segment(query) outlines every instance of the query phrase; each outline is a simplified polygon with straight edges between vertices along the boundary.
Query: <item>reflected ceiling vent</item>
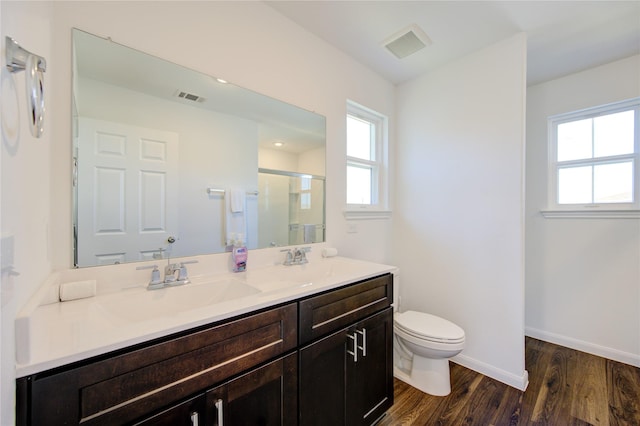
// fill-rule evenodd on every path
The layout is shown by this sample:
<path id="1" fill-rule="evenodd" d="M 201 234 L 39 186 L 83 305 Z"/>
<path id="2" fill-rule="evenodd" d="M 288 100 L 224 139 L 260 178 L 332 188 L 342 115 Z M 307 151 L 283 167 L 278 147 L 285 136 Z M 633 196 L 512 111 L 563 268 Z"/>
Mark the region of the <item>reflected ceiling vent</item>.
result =
<path id="1" fill-rule="evenodd" d="M 187 92 L 179 90 L 178 89 L 175 93 L 176 97 L 184 99 L 195 102 L 204 102 L 206 99 L 200 96 Z"/>
<path id="2" fill-rule="evenodd" d="M 417 25 L 413 24 L 389 37 L 383 44 L 384 47 L 400 60 L 432 44 L 432 42 L 425 32 L 420 29 Z"/>

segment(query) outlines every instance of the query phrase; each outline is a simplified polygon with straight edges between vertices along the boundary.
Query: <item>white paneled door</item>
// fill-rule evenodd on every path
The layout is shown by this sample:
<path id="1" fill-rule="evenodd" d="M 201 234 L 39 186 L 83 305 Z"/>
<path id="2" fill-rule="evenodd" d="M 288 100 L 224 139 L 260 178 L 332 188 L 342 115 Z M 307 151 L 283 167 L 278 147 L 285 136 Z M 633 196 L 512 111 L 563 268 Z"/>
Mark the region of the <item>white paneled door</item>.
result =
<path id="1" fill-rule="evenodd" d="M 169 132 L 81 117 L 78 120 L 78 233 L 77 238 L 79 266 L 101 265 L 151 259 L 162 247 L 166 247 L 168 237 L 177 231 L 178 210 L 178 133 Z"/>

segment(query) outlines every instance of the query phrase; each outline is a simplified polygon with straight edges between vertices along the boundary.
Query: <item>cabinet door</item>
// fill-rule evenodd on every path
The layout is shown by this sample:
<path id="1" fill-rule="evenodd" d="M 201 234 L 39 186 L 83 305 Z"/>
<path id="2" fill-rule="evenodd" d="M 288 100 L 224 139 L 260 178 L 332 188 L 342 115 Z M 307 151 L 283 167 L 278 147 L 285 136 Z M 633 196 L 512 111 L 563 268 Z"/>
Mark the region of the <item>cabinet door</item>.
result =
<path id="1" fill-rule="evenodd" d="M 372 424 L 393 405 L 393 310 L 388 308 L 350 327 L 338 331 L 300 350 L 300 425 L 342 425 L 355 426 Z"/>
<path id="2" fill-rule="evenodd" d="M 388 308 L 350 327 L 338 331 L 300 350 L 300 403 L 299 425 L 310 425 L 355 426 L 372 424 L 393 404 L 392 321 L 392 309 Z"/>
<path id="3" fill-rule="evenodd" d="M 297 425 L 297 352 L 282 358 L 278 359 L 211 390 L 206 393 L 207 415 L 207 424 L 219 426 L 227 425 L 231 426 L 238 425 L 254 426 L 271 425 Z"/>
<path id="4" fill-rule="evenodd" d="M 393 328 L 393 318 L 392 309 L 389 308 L 357 324 L 351 330 L 355 330 L 355 336 L 358 340 L 358 353 L 357 362 L 349 363 L 347 373 L 347 425 L 371 425 L 385 413 L 393 404 L 393 352 L 392 348 Z"/>
<path id="5" fill-rule="evenodd" d="M 300 415 L 298 424 L 306 426 L 341 426 L 345 425 L 346 397 L 345 369 L 348 362 L 347 345 L 347 329 L 342 329 L 300 350 L 299 393 Z"/>
<path id="6" fill-rule="evenodd" d="M 206 407 L 204 393 L 198 396 L 170 408 L 140 422 L 134 424 L 136 426 L 202 426 L 206 424 L 204 419 Z"/>

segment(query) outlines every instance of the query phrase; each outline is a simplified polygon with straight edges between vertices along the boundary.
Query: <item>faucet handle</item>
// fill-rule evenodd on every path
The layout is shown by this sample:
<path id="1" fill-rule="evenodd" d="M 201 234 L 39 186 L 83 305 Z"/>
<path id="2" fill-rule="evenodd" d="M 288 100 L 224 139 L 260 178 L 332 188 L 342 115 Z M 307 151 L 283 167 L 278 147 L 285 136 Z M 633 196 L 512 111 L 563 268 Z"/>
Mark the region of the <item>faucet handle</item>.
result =
<path id="1" fill-rule="evenodd" d="M 189 282 L 187 268 L 182 264 L 179 269 L 177 280 L 178 281 L 185 284 Z"/>
<path id="2" fill-rule="evenodd" d="M 283 263 L 283 264 L 288 266 L 292 264 L 293 260 L 294 253 L 293 253 L 292 249 L 283 249 L 279 251 L 281 252 L 285 252 L 286 254 L 285 260 Z"/>
<path id="3" fill-rule="evenodd" d="M 308 263 L 308 259 L 306 257 L 306 253 L 310 252 L 311 251 L 311 247 L 307 247 L 301 247 L 297 249 L 296 249 L 299 255 L 299 262 L 300 264 L 304 264 Z"/>
<path id="4" fill-rule="evenodd" d="M 158 286 L 163 284 L 163 282 L 160 277 L 160 272 L 157 265 L 151 265 L 147 266 L 140 266 L 135 269 L 139 270 L 152 269 L 151 275 L 151 279 L 148 284 L 149 288 L 157 287 Z"/>

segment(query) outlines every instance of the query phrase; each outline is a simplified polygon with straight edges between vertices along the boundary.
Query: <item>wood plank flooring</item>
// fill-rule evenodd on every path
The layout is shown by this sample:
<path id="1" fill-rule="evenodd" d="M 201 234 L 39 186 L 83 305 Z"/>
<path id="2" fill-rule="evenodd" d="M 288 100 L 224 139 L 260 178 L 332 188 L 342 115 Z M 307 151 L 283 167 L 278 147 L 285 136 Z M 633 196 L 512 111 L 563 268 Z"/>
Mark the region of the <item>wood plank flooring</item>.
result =
<path id="1" fill-rule="evenodd" d="M 382 426 L 413 425 L 457 426 L 462 425 L 494 426 L 515 425 L 585 426 L 589 425 L 640 426 L 640 369 L 627 365 L 531 338 L 526 338 L 525 345 L 526 367 L 529 373 L 529 385 L 525 393 L 511 387 L 453 363 L 451 367 L 452 393 L 445 397 L 430 396 L 396 379 L 394 383 L 395 403 L 378 425 Z"/>

